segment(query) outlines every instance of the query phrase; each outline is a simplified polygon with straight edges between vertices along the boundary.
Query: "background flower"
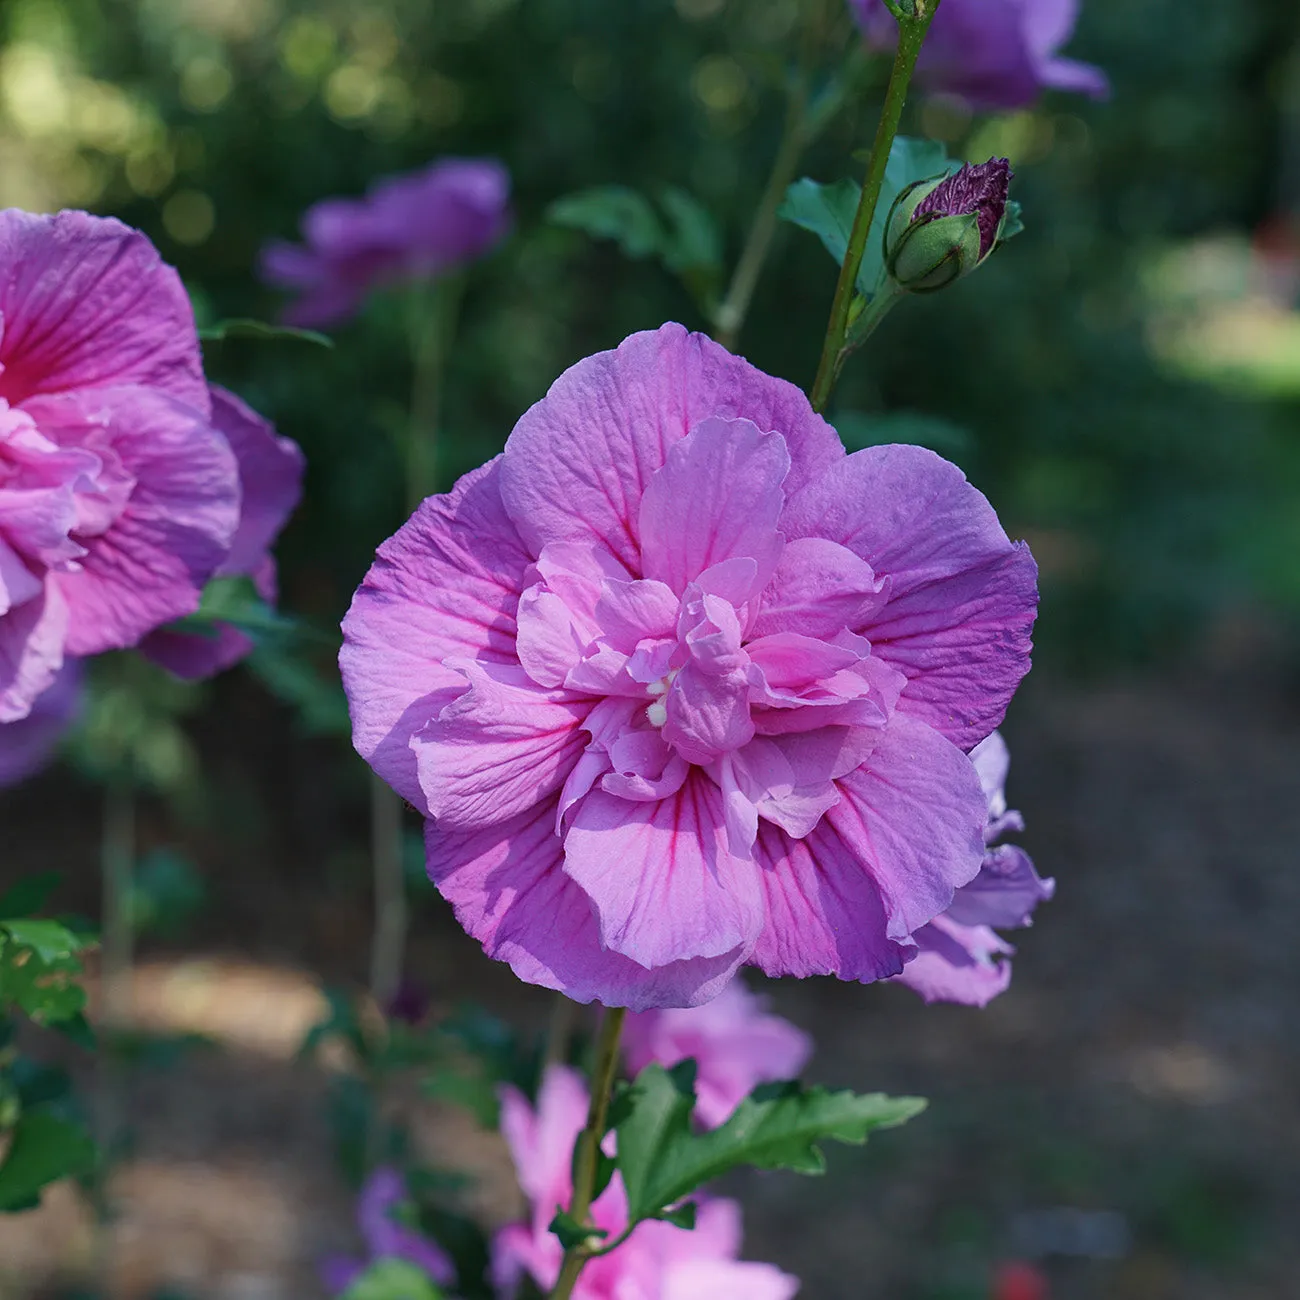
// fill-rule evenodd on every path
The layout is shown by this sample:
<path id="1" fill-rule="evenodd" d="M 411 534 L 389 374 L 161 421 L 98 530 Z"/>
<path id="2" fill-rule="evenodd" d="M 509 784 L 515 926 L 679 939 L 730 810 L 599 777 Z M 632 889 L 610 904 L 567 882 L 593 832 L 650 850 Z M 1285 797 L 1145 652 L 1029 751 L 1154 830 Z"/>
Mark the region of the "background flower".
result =
<path id="1" fill-rule="evenodd" d="M 737 978 L 709 1003 L 695 1008 L 671 1008 L 630 1014 L 625 1021 L 623 1042 L 628 1071 L 633 1075 L 654 1061 L 668 1068 L 690 1057 L 697 1062 L 695 1116 L 706 1128 L 720 1126 L 758 1083 L 797 1078 L 812 1053 L 812 1039 L 789 1021 L 766 1012 L 767 1000 L 754 994 Z"/>
<path id="2" fill-rule="evenodd" d="M 574 1290 L 574 1300 L 760 1300 L 787 1300 L 797 1292 L 799 1282 L 770 1264 L 740 1262 L 740 1208 L 730 1200 L 699 1198 L 695 1230 L 684 1230 L 663 1222 L 643 1222 L 617 1250 L 586 1263 Z M 569 1205 L 572 1192 L 570 1168 L 573 1144 L 587 1117 L 588 1094 L 582 1077 L 565 1067 L 551 1066 L 543 1078 L 535 1110 L 515 1088 L 502 1088 L 502 1131 L 509 1146 L 520 1185 L 530 1205 L 530 1220 L 501 1229 L 492 1243 L 492 1275 L 499 1297 L 514 1297 L 525 1275 L 548 1291 L 558 1278 L 564 1249 L 548 1227 L 557 1209 Z M 627 1205 L 621 1177 L 617 1172 L 590 1210 L 593 1224 L 615 1237 L 627 1226 Z"/>
<path id="3" fill-rule="evenodd" d="M 379 285 L 437 277 L 485 253 L 504 236 L 509 225 L 509 177 L 501 163 L 491 159 L 441 159 L 421 171 L 382 180 L 362 199 L 328 199 L 311 207 L 302 219 L 303 245 L 274 242 L 263 253 L 261 272 L 266 281 L 301 295 L 283 313 L 285 321 L 306 327 L 337 324 L 353 314 L 368 292 Z"/>
<path id="4" fill-rule="evenodd" d="M 395 1212 L 408 1197 L 404 1180 L 396 1169 L 383 1165 L 374 1171 L 364 1186 L 358 1199 L 357 1222 L 366 1245 L 367 1258 L 333 1257 L 321 1265 L 322 1280 L 333 1293 L 340 1294 L 375 1261 L 385 1258 L 394 1258 L 406 1261 L 424 1270 L 433 1281 L 441 1285 L 449 1285 L 455 1282 L 455 1268 L 447 1254 L 434 1242 L 396 1219 Z"/>
<path id="5" fill-rule="evenodd" d="M 946 1001 L 982 1006 L 1009 987 L 1012 963 L 1002 959 L 1015 951 L 992 928 L 1022 928 L 1030 925 L 1037 904 L 1054 896 L 1055 880 L 1039 878 L 1028 855 L 1017 846 L 992 844 L 1004 832 L 1024 830 L 1021 814 L 1007 809 L 1004 788 L 1010 757 L 1002 736 L 996 731 L 974 749 L 970 756 L 988 801 L 989 819 L 984 833 L 988 847 L 979 875 L 956 893 L 949 909 L 915 934 L 918 953 L 896 978 L 928 1001 Z"/>
<path id="6" fill-rule="evenodd" d="M 227 558 L 240 518 L 238 463 L 227 439 L 213 427 L 190 304 L 178 277 L 143 236 L 117 222 L 71 211 L 43 217 L 11 210 L 0 214 L 0 541 L 0 722 L 22 718 L 53 680 L 65 655 L 84 656 L 134 645 L 152 629 L 197 609 L 203 585 Z"/>
<path id="7" fill-rule="evenodd" d="M 574 365 L 518 423 L 502 455 L 427 502 L 380 551 L 345 620 L 341 663 L 358 749 L 395 789 L 433 819 L 426 834 L 430 872 L 467 930 L 526 980 L 631 1009 L 706 1002 L 746 960 L 770 972 L 874 980 L 902 971 L 912 939 L 980 869 L 987 804 L 964 750 L 989 734 L 1026 669 L 1036 598 L 1035 564 L 957 468 L 916 446 L 875 447 L 850 455 L 795 387 L 763 374 L 705 338 L 669 324 Z"/>
<path id="8" fill-rule="evenodd" d="M 213 426 L 225 436 L 237 459 L 241 497 L 239 522 L 227 556 L 212 576 L 216 578 L 250 576 L 261 599 L 273 605 L 277 597 L 276 566 L 270 548 L 300 500 L 304 461 L 300 448 L 290 439 L 277 435 L 273 426 L 232 393 L 216 385 L 210 387 Z M 254 642 L 244 633 L 227 624 L 218 624 L 212 637 L 165 628 L 148 636 L 141 648 L 152 659 L 179 676 L 190 678 L 208 676 L 230 667 L 251 651 Z"/>
<path id="9" fill-rule="evenodd" d="M 1057 51 L 1070 40 L 1078 16 L 1078 0 L 944 0 L 933 22 L 917 65 L 916 80 L 925 91 L 957 95 L 978 110 L 1007 110 L 1028 106 L 1047 88 L 1078 92 L 1100 99 L 1108 93 L 1109 83 L 1101 69 L 1059 56 Z M 897 23 L 881 0 L 849 0 L 869 45 L 891 50 L 896 42 Z"/>

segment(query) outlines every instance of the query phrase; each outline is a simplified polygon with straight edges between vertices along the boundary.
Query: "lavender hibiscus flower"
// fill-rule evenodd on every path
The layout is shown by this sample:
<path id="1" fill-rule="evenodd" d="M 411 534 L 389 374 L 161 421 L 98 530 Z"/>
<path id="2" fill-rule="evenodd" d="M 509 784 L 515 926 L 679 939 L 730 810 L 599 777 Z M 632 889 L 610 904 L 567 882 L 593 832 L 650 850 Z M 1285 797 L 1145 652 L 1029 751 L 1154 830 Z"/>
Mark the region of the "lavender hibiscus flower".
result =
<path id="1" fill-rule="evenodd" d="M 957 96 L 978 110 L 1012 110 L 1033 104 L 1046 88 L 1061 89 L 1103 99 L 1109 92 L 1109 83 L 1101 69 L 1059 56 L 1058 51 L 1071 39 L 1078 15 L 1079 0 L 942 0 L 917 64 L 916 81 L 925 91 Z M 869 45 L 879 49 L 892 49 L 897 39 L 897 24 L 882 0 L 850 0 L 850 5 Z"/>
<path id="2" fill-rule="evenodd" d="M 332 198 L 312 206 L 301 220 L 305 246 L 274 242 L 263 253 L 261 270 L 264 280 L 302 295 L 282 313 L 287 323 L 303 326 L 329 326 L 351 317 L 369 292 L 380 285 L 435 278 L 482 255 L 503 237 L 509 226 L 509 177 L 501 163 L 491 159 L 442 159 L 423 170 L 382 180 L 362 200 Z"/>
<path id="3" fill-rule="evenodd" d="M 1003 833 L 1025 829 L 1020 813 L 1007 810 L 1004 788 L 1010 757 L 1001 735 L 996 731 L 972 751 L 971 758 L 988 801 L 988 823 L 984 832 L 988 846 L 979 875 L 956 893 L 949 909 L 913 935 L 920 951 L 896 979 L 922 996 L 927 1002 L 944 1001 L 983 1006 L 1010 986 L 1011 963 L 1003 959 L 1015 951 L 992 928 L 1022 928 L 1030 925 L 1037 904 L 1052 898 L 1056 882 L 1038 877 L 1030 857 L 1016 845 L 994 845 Z"/>
<path id="4" fill-rule="evenodd" d="M 1037 572 L 1026 547 L 1009 541 L 989 504 L 953 465 L 917 446 L 874 447 L 850 455 L 800 391 L 674 324 L 574 365 L 518 423 L 502 455 L 426 502 L 381 550 L 345 621 L 341 665 L 358 749 L 396 790 L 426 813 L 429 872 L 467 930 L 525 980 L 632 1010 L 707 1002 L 746 961 L 769 972 L 871 981 L 899 973 L 916 950 L 912 934 L 945 910 L 983 862 L 987 803 L 966 751 L 994 729 L 1028 664 Z"/>

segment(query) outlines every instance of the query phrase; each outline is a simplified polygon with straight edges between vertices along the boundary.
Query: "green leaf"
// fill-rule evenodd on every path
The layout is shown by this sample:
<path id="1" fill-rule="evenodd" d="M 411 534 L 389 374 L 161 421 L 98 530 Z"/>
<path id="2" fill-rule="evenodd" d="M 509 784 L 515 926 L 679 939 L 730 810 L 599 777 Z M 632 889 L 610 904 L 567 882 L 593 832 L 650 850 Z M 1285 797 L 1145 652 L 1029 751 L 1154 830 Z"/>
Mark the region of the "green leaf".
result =
<path id="1" fill-rule="evenodd" d="M 0 922 L 0 928 L 6 932 L 14 943 L 31 950 L 47 965 L 72 956 L 86 946 L 79 936 L 58 921 L 32 918 L 15 918 Z"/>
<path id="2" fill-rule="evenodd" d="M 341 1295 L 340 1300 L 442 1300 L 443 1293 L 422 1269 L 409 1261 L 387 1256 L 377 1261 L 351 1283 Z"/>
<path id="3" fill-rule="evenodd" d="M 582 231 L 592 237 L 615 240 L 627 256 L 637 259 L 660 255 L 665 245 L 665 231 L 661 220 L 646 197 L 634 190 L 618 184 L 591 188 L 555 200 L 545 212 L 546 219 L 553 223 Z"/>
<path id="4" fill-rule="evenodd" d="M 913 412 L 898 412 L 871 414 L 848 410 L 837 411 L 830 421 L 849 450 L 854 451 L 868 447 L 896 443 L 908 443 L 923 446 L 954 459 L 969 455 L 974 449 L 975 441 L 969 431 L 941 417 Z"/>
<path id="5" fill-rule="evenodd" d="M 1008 200 L 1003 220 L 998 233 L 998 244 L 1000 245 L 1023 231 L 1024 227 L 1022 216 L 1022 206 L 1017 200 Z"/>
<path id="6" fill-rule="evenodd" d="M 317 331 L 273 324 L 245 318 L 232 318 L 198 329 L 199 339 L 204 342 L 220 342 L 232 338 L 249 338 L 263 340 L 285 340 L 305 342 L 331 349 L 336 345 L 331 338 Z"/>
<path id="7" fill-rule="evenodd" d="M 11 1211 L 34 1206 L 42 1188 L 55 1181 L 89 1172 L 96 1164 L 96 1147 L 81 1125 L 43 1108 L 36 1108 L 23 1113 L 13 1131 L 11 1144 L 0 1170 L 0 1211 Z"/>
<path id="8" fill-rule="evenodd" d="M 626 255 L 635 259 L 657 258 L 668 271 L 679 278 L 706 315 L 712 311 L 723 277 L 721 232 L 711 213 L 690 192 L 669 186 L 659 193 L 659 210 L 640 192 L 615 184 L 586 190 L 558 199 L 547 209 L 547 218 L 554 223 L 581 230 L 594 238 L 614 239 Z"/>
<path id="9" fill-rule="evenodd" d="M 686 1061 L 669 1072 L 655 1063 L 645 1068 L 629 1090 L 626 1111 L 617 1128 L 618 1164 L 628 1195 L 630 1222 L 661 1215 L 698 1188 L 741 1165 L 789 1169 L 807 1174 L 823 1173 L 825 1160 L 817 1144 L 829 1140 L 860 1145 L 873 1130 L 900 1125 L 924 1109 L 924 1100 L 807 1089 L 796 1083 L 763 1085 L 744 1100 L 725 1124 L 711 1132 L 695 1133 L 691 1121 L 694 1104 L 694 1062 Z"/>
<path id="10" fill-rule="evenodd" d="M 825 186 L 805 177 L 789 185 L 778 213 L 779 217 L 816 235 L 838 265 L 842 264 L 846 255 L 853 221 L 860 198 L 861 189 L 857 183 L 847 178 Z"/>
<path id="11" fill-rule="evenodd" d="M 694 1230 L 696 1225 L 697 1207 L 695 1201 L 686 1201 L 676 1206 L 664 1210 L 656 1217 L 661 1220 L 683 1229 Z"/>
<path id="12" fill-rule="evenodd" d="M 192 614 L 169 625 L 175 631 L 206 636 L 216 636 L 218 624 L 229 625 L 258 641 L 301 633 L 303 626 L 295 620 L 276 611 L 261 598 L 252 579 L 246 576 L 213 578 L 204 588 L 199 608 Z"/>
<path id="13" fill-rule="evenodd" d="M 883 271 L 883 239 L 890 211 L 901 190 L 915 182 L 950 173 L 960 165 L 949 160 L 942 143 L 901 136 L 894 139 L 855 287 L 869 298 L 875 292 Z M 861 185 L 848 178 L 826 186 L 805 178 L 791 184 L 777 216 L 817 235 L 838 265 L 843 265 L 852 226 L 861 195 Z"/>
<path id="14" fill-rule="evenodd" d="M 40 910 L 61 881 L 61 872 L 41 872 L 25 876 L 19 880 L 0 896 L 0 919 L 30 916 Z"/>

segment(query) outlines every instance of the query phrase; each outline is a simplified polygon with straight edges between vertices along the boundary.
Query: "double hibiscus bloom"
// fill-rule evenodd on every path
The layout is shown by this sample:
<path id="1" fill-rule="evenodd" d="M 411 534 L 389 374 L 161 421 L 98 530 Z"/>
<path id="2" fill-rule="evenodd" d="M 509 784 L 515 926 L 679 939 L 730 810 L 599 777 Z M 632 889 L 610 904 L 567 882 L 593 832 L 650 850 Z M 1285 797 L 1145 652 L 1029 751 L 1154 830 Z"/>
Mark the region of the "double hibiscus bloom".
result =
<path id="1" fill-rule="evenodd" d="M 914 935 L 943 914 L 984 863 L 990 802 L 968 753 L 994 730 L 1028 665 L 1037 576 L 1027 547 L 1010 542 L 987 501 L 954 466 L 920 447 L 884 446 L 849 454 L 799 390 L 673 324 L 574 365 L 518 423 L 502 455 L 426 502 L 380 551 L 346 618 L 341 662 L 359 750 L 427 818 L 429 871 L 467 930 L 524 979 L 616 1006 L 693 1005 L 713 997 L 745 962 L 774 975 L 830 974 L 864 982 L 898 975 L 919 950 Z"/>

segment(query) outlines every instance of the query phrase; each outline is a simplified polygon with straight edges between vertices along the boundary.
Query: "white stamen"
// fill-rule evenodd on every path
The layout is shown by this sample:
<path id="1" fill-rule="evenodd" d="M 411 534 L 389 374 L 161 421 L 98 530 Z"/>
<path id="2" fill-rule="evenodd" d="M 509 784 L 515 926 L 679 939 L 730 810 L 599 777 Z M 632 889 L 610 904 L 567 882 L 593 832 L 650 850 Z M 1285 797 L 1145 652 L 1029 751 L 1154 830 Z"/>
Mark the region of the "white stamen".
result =
<path id="1" fill-rule="evenodd" d="M 656 728 L 662 728 L 667 722 L 667 709 L 665 701 L 656 698 L 646 709 L 646 718 L 651 725 Z"/>

